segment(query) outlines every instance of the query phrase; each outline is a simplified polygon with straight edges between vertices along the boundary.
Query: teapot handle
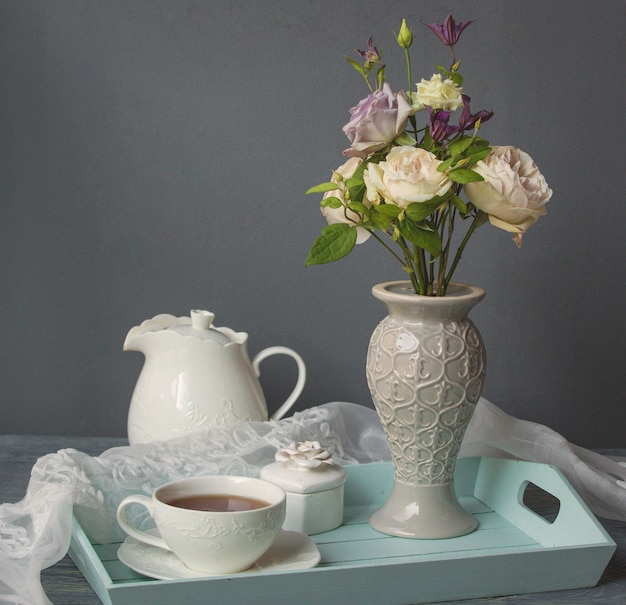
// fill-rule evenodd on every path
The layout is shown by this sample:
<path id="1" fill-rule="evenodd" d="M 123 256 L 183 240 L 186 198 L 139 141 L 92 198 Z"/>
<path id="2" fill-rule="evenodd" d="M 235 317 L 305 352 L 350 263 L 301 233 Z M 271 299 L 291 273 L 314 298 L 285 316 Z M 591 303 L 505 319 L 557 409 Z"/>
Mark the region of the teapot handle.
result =
<path id="1" fill-rule="evenodd" d="M 260 375 L 260 370 L 259 366 L 262 361 L 271 355 L 280 354 L 287 355 L 291 357 L 296 361 L 298 369 L 298 378 L 295 386 L 291 393 L 285 401 L 279 408 L 270 418 L 272 420 L 279 420 L 286 414 L 293 405 L 303 390 L 306 378 L 306 366 L 300 355 L 290 348 L 281 346 L 273 346 L 265 349 L 259 352 L 252 360 L 252 365 L 258 376 Z"/>

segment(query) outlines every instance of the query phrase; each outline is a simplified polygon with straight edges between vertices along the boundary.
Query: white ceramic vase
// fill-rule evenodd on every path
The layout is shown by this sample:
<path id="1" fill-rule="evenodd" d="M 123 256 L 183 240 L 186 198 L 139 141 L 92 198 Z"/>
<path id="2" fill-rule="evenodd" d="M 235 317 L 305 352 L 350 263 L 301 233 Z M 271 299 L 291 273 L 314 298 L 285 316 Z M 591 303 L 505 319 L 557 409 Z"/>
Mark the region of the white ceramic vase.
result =
<path id="1" fill-rule="evenodd" d="M 445 297 L 428 297 L 414 294 L 409 281 L 379 283 L 372 290 L 373 295 L 384 303 L 389 312 L 373 332 L 368 349 L 366 373 L 369 388 L 391 450 L 394 472 L 393 486 L 388 501 L 370 516 L 369 523 L 374 529 L 390 535 L 424 539 L 447 538 L 466 534 L 476 529 L 477 521 L 461 507 L 455 495 L 453 477 L 456 460 L 465 431 L 482 391 L 485 373 L 485 352 L 480 334 L 466 314 L 484 297 L 484 289 L 452 282 Z"/>

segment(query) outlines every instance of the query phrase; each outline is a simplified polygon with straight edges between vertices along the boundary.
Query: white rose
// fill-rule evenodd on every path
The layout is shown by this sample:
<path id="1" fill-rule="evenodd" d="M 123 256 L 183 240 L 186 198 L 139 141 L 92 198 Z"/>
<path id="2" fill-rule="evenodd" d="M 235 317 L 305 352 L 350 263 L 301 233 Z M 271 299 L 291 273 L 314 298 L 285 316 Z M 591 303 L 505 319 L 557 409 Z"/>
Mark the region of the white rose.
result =
<path id="1" fill-rule="evenodd" d="M 344 202 L 345 179 L 352 177 L 362 162 L 361 158 L 352 157 L 334 171 L 331 182 L 338 183 L 338 189 L 324 193 L 323 199 L 330 197 L 335 197 Z M 329 224 L 340 223 L 354 224 L 360 222 L 360 217 L 354 212 L 342 206 L 338 208 L 322 207 L 321 211 Z M 357 227 L 357 244 L 364 243 L 370 236 L 370 232 L 361 227 Z M 363 202 L 367 204 L 369 202 L 364 199 Z"/>
<path id="2" fill-rule="evenodd" d="M 364 173 L 364 179 L 367 189 L 366 195 L 371 202 L 377 203 L 383 200 L 388 203 L 392 203 L 406 209 L 412 202 L 425 202 L 436 196 L 442 196 L 448 191 L 452 184 L 445 174 L 437 171 L 437 166 L 441 163 L 435 155 L 421 148 L 416 148 L 412 146 L 396 146 L 390 151 L 386 159 L 378 164 L 373 163 L 369 164 Z"/>
<path id="3" fill-rule="evenodd" d="M 484 177 L 484 181 L 464 184 L 464 190 L 469 200 L 478 208 L 488 214 L 491 224 L 506 231 L 517 234 L 516 241 L 520 244 L 522 235 L 540 217 L 546 214 L 545 204 L 550 200 L 552 193 L 545 179 L 532 159 L 528 154 L 512 146 L 495 146 L 487 157 L 478 163 L 473 169 Z"/>
<path id="4" fill-rule="evenodd" d="M 414 96 L 415 104 L 413 109 L 420 110 L 427 106 L 437 110 L 440 109 L 451 111 L 455 110 L 463 104 L 462 97 L 462 87 L 457 86 L 452 80 L 448 79 L 443 80 L 441 74 L 434 74 L 430 80 L 423 79 L 417 85 L 417 91 Z"/>

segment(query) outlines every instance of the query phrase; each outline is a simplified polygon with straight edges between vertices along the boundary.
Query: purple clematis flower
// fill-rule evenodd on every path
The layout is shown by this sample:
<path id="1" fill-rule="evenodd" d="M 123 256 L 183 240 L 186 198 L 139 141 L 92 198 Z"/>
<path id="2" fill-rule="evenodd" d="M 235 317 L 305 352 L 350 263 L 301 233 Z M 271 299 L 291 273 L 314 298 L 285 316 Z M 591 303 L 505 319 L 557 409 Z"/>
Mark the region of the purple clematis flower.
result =
<path id="1" fill-rule="evenodd" d="M 450 112 L 443 110 L 435 110 L 427 105 L 426 109 L 430 115 L 429 130 L 430 134 L 433 140 L 438 142 L 446 139 L 449 135 L 457 133 L 461 130 L 458 126 L 449 125 Z"/>
<path id="2" fill-rule="evenodd" d="M 473 22 L 473 20 L 462 22 L 457 25 L 451 14 L 450 13 L 443 24 L 424 24 L 429 28 L 430 28 L 445 45 L 453 47 L 457 43 L 463 30 Z"/>
<path id="3" fill-rule="evenodd" d="M 377 64 L 381 60 L 381 55 L 378 49 L 373 44 L 372 36 L 367 41 L 367 50 L 363 51 L 358 49 L 353 50 L 365 60 L 365 64 L 367 68 Z"/>
<path id="4" fill-rule="evenodd" d="M 459 126 L 462 131 L 472 129 L 479 120 L 483 123 L 490 119 L 495 114 L 491 111 L 482 110 L 474 114 L 471 114 L 470 105 L 470 97 L 464 94 L 461 95 L 464 107 L 459 120 Z"/>

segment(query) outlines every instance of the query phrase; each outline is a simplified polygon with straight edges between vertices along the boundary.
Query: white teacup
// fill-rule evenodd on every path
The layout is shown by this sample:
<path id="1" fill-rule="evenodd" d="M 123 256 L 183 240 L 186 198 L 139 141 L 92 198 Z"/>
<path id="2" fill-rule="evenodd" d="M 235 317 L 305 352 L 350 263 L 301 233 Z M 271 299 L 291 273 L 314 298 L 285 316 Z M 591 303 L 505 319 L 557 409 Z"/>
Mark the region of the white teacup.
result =
<path id="1" fill-rule="evenodd" d="M 131 495 L 121 502 L 117 511 L 117 519 L 123 530 L 130 536 L 141 542 L 171 551 L 175 554 L 191 569 L 212 574 L 222 574 L 235 573 L 247 569 L 269 549 L 281 528 L 285 517 L 286 505 L 286 494 L 280 487 L 260 479 L 235 476 L 207 476 L 179 480 L 158 487 L 151 498 L 143 495 Z M 138 529 L 128 522 L 125 509 L 132 504 L 139 504 L 147 508 L 157 525 L 161 538 Z M 197 507 L 224 508 L 224 496 L 228 496 L 230 503 L 225 510 L 198 510 Z"/>

